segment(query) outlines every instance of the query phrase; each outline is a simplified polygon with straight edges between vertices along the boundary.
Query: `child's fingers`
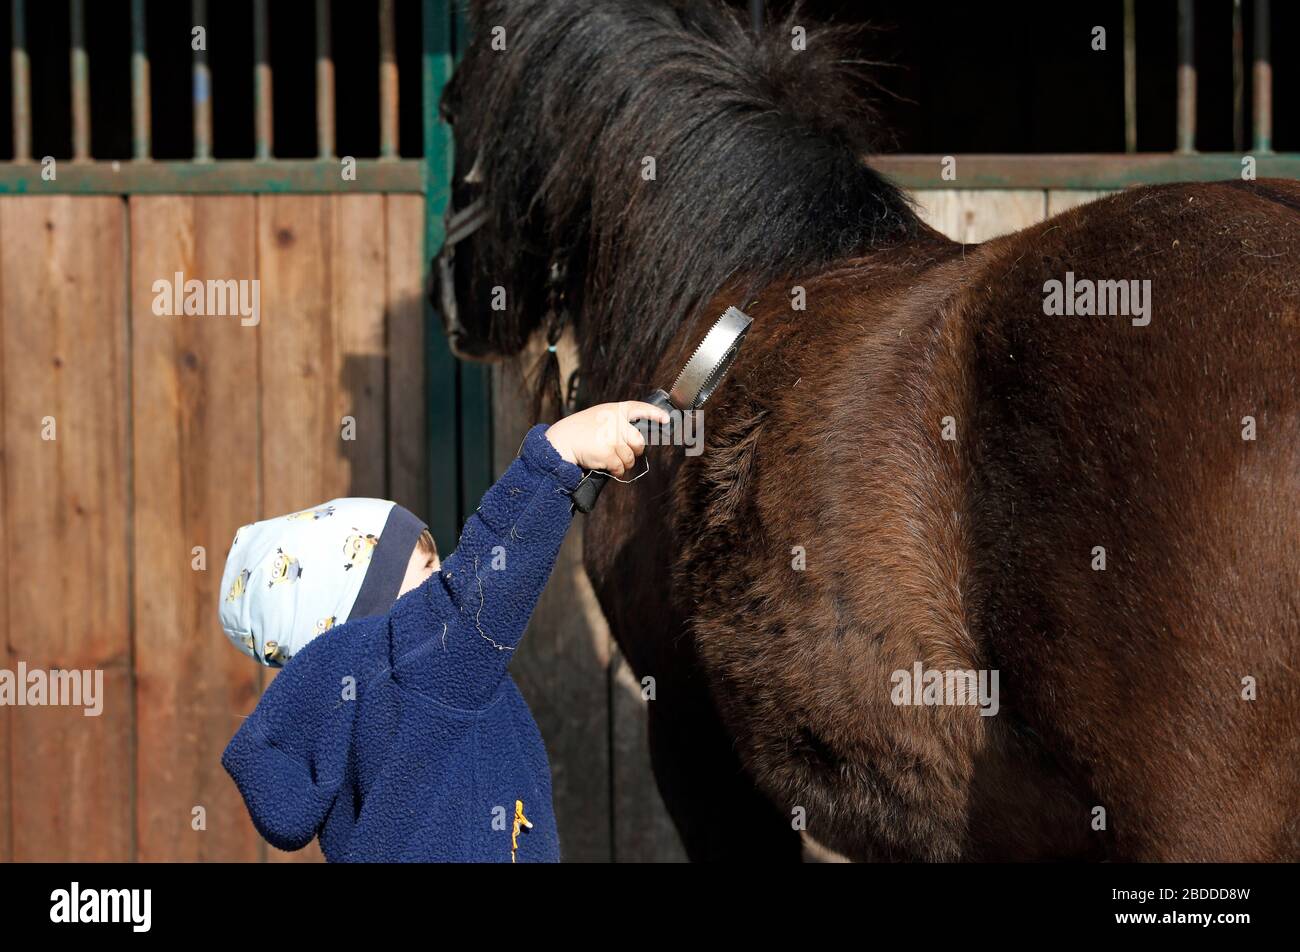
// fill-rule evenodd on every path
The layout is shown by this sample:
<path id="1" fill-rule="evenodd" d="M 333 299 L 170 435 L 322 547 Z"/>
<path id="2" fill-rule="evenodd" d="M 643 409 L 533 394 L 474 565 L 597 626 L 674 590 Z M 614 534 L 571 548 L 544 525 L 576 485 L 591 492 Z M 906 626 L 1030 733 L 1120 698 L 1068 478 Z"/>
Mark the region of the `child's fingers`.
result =
<path id="1" fill-rule="evenodd" d="M 636 456 L 640 456 L 645 450 L 645 440 L 640 430 L 628 422 L 624 427 L 623 433 L 624 439 Z"/>
<path id="2" fill-rule="evenodd" d="M 588 454 L 584 460 L 584 465 L 590 469 L 603 471 L 615 476 L 622 476 L 626 468 L 623 461 L 612 446 L 606 446 Z"/>
<path id="3" fill-rule="evenodd" d="M 670 420 L 669 415 L 661 408 L 654 405 L 638 401 L 627 401 L 621 404 L 625 418 L 629 422 L 641 419 L 650 419 L 662 424 L 667 424 Z"/>
<path id="4" fill-rule="evenodd" d="M 621 443 L 613 448 L 617 456 L 627 471 L 635 467 L 636 455 L 630 446 L 625 443 Z"/>

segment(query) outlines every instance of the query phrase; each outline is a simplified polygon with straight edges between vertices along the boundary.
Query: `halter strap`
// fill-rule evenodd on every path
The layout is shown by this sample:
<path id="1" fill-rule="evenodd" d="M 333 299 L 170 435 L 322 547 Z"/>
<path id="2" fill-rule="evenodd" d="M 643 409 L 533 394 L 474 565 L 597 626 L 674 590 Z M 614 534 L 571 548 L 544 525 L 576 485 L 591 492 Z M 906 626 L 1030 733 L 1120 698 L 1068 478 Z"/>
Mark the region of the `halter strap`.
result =
<path id="1" fill-rule="evenodd" d="M 471 236 L 487 222 L 490 211 L 481 195 L 464 208 L 451 214 L 446 223 L 444 245 L 453 246 Z"/>

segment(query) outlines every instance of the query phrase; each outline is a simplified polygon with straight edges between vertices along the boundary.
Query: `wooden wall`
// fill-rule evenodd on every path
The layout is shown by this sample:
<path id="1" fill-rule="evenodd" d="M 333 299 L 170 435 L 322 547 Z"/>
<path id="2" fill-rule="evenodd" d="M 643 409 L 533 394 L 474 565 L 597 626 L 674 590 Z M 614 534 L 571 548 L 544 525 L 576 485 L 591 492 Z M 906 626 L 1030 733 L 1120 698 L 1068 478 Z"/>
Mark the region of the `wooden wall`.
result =
<path id="1" fill-rule="evenodd" d="M 0 197 L 0 449 L 0 611 L 4 666 L 104 670 L 104 712 L 87 718 L 80 708 L 0 707 L 0 860 L 259 860 L 268 856 L 218 758 L 240 721 L 255 706 L 266 672 L 230 647 L 217 623 L 218 586 L 226 553 L 238 525 L 342 495 L 388 495 L 418 512 L 425 509 L 422 280 L 423 200 L 418 196 Z M 187 278 L 260 280 L 260 324 L 247 328 L 235 317 L 155 315 L 153 282 L 180 271 Z M 356 440 L 340 439 L 343 415 L 356 418 Z M 41 439 L 44 417 L 55 418 L 55 440 Z M 206 830 L 193 829 L 196 807 L 205 811 Z"/>
<path id="2" fill-rule="evenodd" d="M 223 560 L 238 525 L 343 495 L 383 495 L 423 513 L 427 491 L 423 367 L 423 200 L 417 196 L 0 197 L 0 668 L 100 668 L 106 697 L 101 717 L 84 717 L 80 708 L 0 706 L 0 860 L 240 860 L 319 859 L 315 846 L 289 858 L 261 843 L 219 762 L 222 749 L 263 688 L 267 673 L 231 648 L 217 626 L 216 609 Z M 571 860 L 680 860 L 683 853 L 654 788 L 645 748 L 645 704 L 609 637 L 580 564 L 580 533 L 573 532 L 512 669 L 548 741 L 564 855 Z M 1033 223 L 1094 193 L 943 191 L 917 195 L 924 217 L 953 237 L 974 242 Z M 153 282 L 181 271 L 187 278 L 260 279 L 261 324 L 243 328 L 236 317 L 162 317 L 152 313 Z M 517 365 L 493 371 L 494 457 L 499 472 L 512 460 L 530 421 Z M 356 418 L 356 441 L 339 438 L 344 414 Z M 41 439 L 45 417 L 55 418 L 56 440 Z M 206 830 L 193 829 L 196 807 L 206 813 Z M 195 546 L 204 548 L 207 566 L 195 568 Z"/>

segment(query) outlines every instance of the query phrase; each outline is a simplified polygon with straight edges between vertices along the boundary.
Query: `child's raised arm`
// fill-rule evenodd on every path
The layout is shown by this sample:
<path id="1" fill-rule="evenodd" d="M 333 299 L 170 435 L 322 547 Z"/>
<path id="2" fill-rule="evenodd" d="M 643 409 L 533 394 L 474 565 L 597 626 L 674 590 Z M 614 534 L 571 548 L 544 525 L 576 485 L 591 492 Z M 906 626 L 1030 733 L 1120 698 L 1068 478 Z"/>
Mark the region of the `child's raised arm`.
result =
<path id="1" fill-rule="evenodd" d="M 642 403 L 600 404 L 548 427 L 537 425 L 524 438 L 519 457 L 483 498 L 476 512 L 467 520 L 456 551 L 443 562 L 440 572 L 415 594 L 429 601 L 419 607 L 422 615 L 432 609 L 433 618 L 408 617 L 417 608 L 399 602 L 394 611 L 394 625 L 416 625 L 424 629 L 418 642 L 409 637 L 401 637 L 410 664 L 403 664 L 428 691 L 452 706 L 477 709 L 491 699 L 547 580 L 571 520 L 572 504 L 570 494 L 582 477 L 582 468 L 598 468 L 620 477 L 631 470 L 645 443 L 631 421 L 645 418 L 667 423 L 667 415 L 657 407 Z"/>

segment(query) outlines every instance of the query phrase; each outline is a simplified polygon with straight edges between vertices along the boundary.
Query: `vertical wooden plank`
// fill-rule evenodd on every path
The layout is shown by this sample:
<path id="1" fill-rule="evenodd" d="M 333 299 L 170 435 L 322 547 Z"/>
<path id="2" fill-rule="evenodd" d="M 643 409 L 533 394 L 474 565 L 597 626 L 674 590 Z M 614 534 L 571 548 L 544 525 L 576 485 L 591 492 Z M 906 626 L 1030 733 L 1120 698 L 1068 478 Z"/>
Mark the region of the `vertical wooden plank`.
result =
<path id="1" fill-rule="evenodd" d="M 240 316 L 155 314 L 155 299 L 190 280 L 243 282 L 247 296 L 256 277 L 254 199 L 250 196 L 138 196 L 130 200 L 133 375 L 134 567 L 138 731 L 137 802 L 138 856 L 142 861 L 257 860 L 261 844 L 237 791 L 220 766 L 221 752 L 257 699 L 259 667 L 230 646 L 216 619 L 224 559 L 236 528 L 259 517 L 258 453 L 257 326 L 245 326 Z M 192 549 L 203 546 L 206 568 L 194 569 Z M 203 808 L 205 829 L 194 830 L 194 808 Z"/>
<path id="2" fill-rule="evenodd" d="M 257 247 L 262 309 L 260 362 L 263 515 L 267 517 L 300 509 L 329 498 L 329 487 L 339 468 L 340 438 L 334 415 L 334 330 L 331 316 L 333 276 L 330 272 L 332 205 L 328 198 L 299 195 L 266 195 L 257 197 L 258 232 Z"/>
<path id="3" fill-rule="evenodd" d="M 1086 190 L 1074 189 L 1070 190 L 1054 189 L 1047 192 L 1047 216 L 1051 217 L 1070 209 L 1090 202 L 1110 194 L 1114 194 L 1116 190 Z"/>
<path id="4" fill-rule="evenodd" d="M 8 599 L 9 557 L 6 532 L 5 473 L 7 456 L 5 439 L 4 384 L 0 379 L 0 666 L 13 671 L 9 639 Z M 0 706 L 0 862 L 12 862 L 11 766 L 10 753 L 11 708 L 7 706 Z M 4 274 L 0 267 L 0 371 L 5 367 Z M 3 226 L 3 216 L 0 214 L 0 249 L 8 238 Z"/>
<path id="5" fill-rule="evenodd" d="M 342 495 L 384 496 L 387 487 L 386 378 L 386 258 L 383 196 L 373 195 L 309 196 L 258 196 L 257 247 L 263 311 L 260 358 L 263 516 L 283 514 Z M 295 854 L 267 850 L 272 860 L 320 860 L 317 845 Z M 350 439 L 345 439 L 344 416 L 354 418 Z"/>
<path id="6" fill-rule="evenodd" d="M 332 317 L 332 201 L 327 197 L 299 195 L 265 195 L 257 197 L 257 252 L 262 308 L 259 361 L 263 518 L 305 508 L 339 494 L 329 491 L 341 469 L 339 430 L 335 421 L 334 332 Z M 266 846 L 269 860 L 321 860 L 317 843 L 290 855 Z"/>
<path id="7" fill-rule="evenodd" d="M 128 860 L 132 858 L 134 718 L 131 678 L 130 606 L 128 369 L 123 200 L 112 197 L 0 197 L 0 231 L 25 238 L 0 246 L 0 309 L 4 326 L 5 538 L 21 541 L 21 553 L 6 560 L 10 662 L 31 668 L 102 671 L 102 713 L 87 717 L 82 706 L 15 707 L 10 711 L 14 860 Z M 57 439 L 42 440 L 42 419 L 54 418 Z"/>
<path id="8" fill-rule="evenodd" d="M 263 310 L 261 363 L 264 485 L 267 515 L 281 514 L 341 495 L 384 495 L 386 484 L 385 386 L 385 278 L 383 200 L 381 195 L 334 196 L 266 195 L 258 200 L 258 251 Z M 355 418 L 355 439 L 344 439 L 345 415 Z"/>
<path id="9" fill-rule="evenodd" d="M 994 190 L 940 189 L 914 191 L 918 212 L 924 221 L 953 240 L 965 243 L 980 243 L 1041 221 L 1046 217 L 1046 199 L 1043 190 Z"/>
<path id="10" fill-rule="evenodd" d="M 582 565 L 580 520 L 574 522 L 510 670 L 532 711 L 546 744 L 552 770 L 553 798 L 564 861 L 603 862 L 611 860 L 611 828 L 608 685 L 610 641 L 606 625 Z M 524 392 L 518 364 L 501 366 L 492 374 L 496 471 L 503 472 L 514 460 L 525 432 L 536 422 L 530 418 L 531 404 Z M 567 375 L 576 361 L 570 340 L 561 346 L 562 371 Z M 532 367 L 540 353 L 537 340 L 522 359 L 522 367 Z"/>
<path id="11" fill-rule="evenodd" d="M 370 195 L 340 195 L 316 200 L 331 202 L 333 217 L 331 259 L 331 319 L 335 327 L 333 429 L 331 445 L 339 447 L 335 458 L 342 464 L 329 480 L 331 494 L 383 498 L 387 490 L 386 373 L 386 277 L 384 196 Z M 341 438 L 344 416 L 354 420 L 350 439 Z M 330 355 L 321 354 L 322 364 L 327 367 Z"/>
<path id="12" fill-rule="evenodd" d="M 412 195 L 387 195 L 386 200 L 388 402 L 388 447 L 389 497 L 426 520 L 428 508 L 427 461 L 428 457 L 424 359 L 425 309 L 423 273 L 426 265 L 422 251 L 424 197 Z"/>

